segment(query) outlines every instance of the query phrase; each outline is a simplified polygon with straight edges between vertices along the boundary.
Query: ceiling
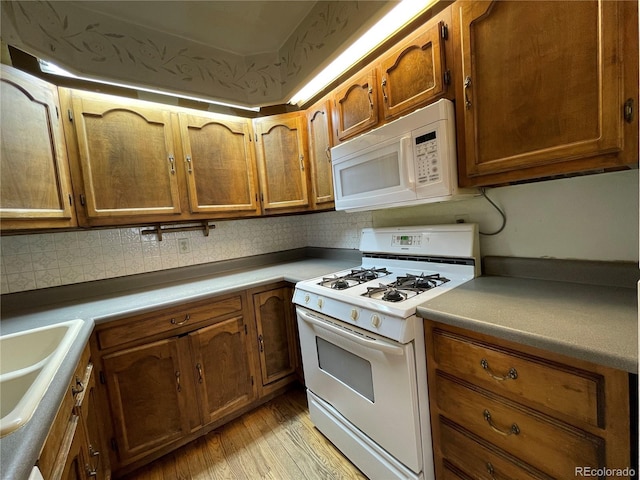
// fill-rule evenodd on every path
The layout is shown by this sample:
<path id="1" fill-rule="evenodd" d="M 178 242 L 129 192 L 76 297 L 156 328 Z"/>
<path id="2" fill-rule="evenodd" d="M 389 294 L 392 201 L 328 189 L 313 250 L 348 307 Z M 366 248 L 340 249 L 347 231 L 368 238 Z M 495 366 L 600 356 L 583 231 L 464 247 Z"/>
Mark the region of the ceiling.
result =
<path id="1" fill-rule="evenodd" d="M 267 52 L 278 51 L 318 2 L 309 0 L 303 1 L 248 1 L 243 0 L 229 1 L 177 1 L 110 1 L 76 2 L 84 5 L 86 9 L 126 20 L 131 23 L 171 35 L 217 48 L 240 55 L 249 55 Z"/>
<path id="2" fill-rule="evenodd" d="M 78 75 L 218 101 L 247 106 L 263 106 L 284 103 L 319 71 L 393 7 L 397 0 L 277 1 L 268 0 L 202 1 L 93 1 L 89 0 L 43 2 L 2 0 L 2 41 L 31 54 L 57 64 Z"/>

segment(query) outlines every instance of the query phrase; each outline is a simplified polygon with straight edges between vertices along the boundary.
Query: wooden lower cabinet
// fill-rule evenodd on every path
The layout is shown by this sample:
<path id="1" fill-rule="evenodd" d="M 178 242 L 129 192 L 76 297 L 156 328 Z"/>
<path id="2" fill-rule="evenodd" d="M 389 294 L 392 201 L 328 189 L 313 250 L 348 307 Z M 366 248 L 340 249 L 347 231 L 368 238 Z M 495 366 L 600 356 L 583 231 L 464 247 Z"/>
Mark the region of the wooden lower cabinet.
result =
<path id="1" fill-rule="evenodd" d="M 188 381 L 186 365 L 181 364 L 179 347 L 188 348 L 188 344 L 185 339 L 171 338 L 121 351 L 102 357 L 117 446 L 118 461 L 124 462 L 146 454 L 150 451 L 179 439 L 191 432 L 191 423 L 189 417 L 195 410 L 188 400 L 194 396 L 187 390 L 193 388 L 193 383 Z"/>
<path id="2" fill-rule="evenodd" d="M 263 395 L 294 381 L 299 363 L 297 334 L 294 310 L 292 302 L 292 288 L 285 282 L 256 289 L 251 291 L 253 302 L 257 333 L 258 348 L 261 378 L 261 386 Z"/>
<path id="3" fill-rule="evenodd" d="M 86 347 L 84 351 L 48 435 L 38 461 L 38 466 L 45 480 L 68 480 L 107 479 L 111 478 L 110 464 L 105 447 L 105 439 L 101 423 L 102 413 L 96 399 L 95 378 L 90 348 Z"/>
<path id="4" fill-rule="evenodd" d="M 429 393 L 436 473 L 438 479 L 456 478 L 533 479 L 575 478 L 579 467 L 621 469 L 631 467 L 630 396 L 628 373 L 492 337 L 426 320 L 425 324 Z"/>
<path id="5" fill-rule="evenodd" d="M 251 364 L 245 324 L 241 316 L 232 318 L 198 330 L 189 334 L 190 340 L 192 365 L 195 365 L 195 379 L 196 391 L 201 411 L 202 421 L 205 425 L 250 404 L 257 396 L 257 389 Z"/>
<path id="6" fill-rule="evenodd" d="M 98 325 L 92 340 L 101 356 L 101 373 L 102 400 L 111 417 L 107 438 L 111 438 L 111 463 L 117 475 L 126 474 L 193 440 L 277 395 L 296 379 L 297 353 L 291 299 L 291 288 L 285 281 L 262 287 L 175 306 Z"/>

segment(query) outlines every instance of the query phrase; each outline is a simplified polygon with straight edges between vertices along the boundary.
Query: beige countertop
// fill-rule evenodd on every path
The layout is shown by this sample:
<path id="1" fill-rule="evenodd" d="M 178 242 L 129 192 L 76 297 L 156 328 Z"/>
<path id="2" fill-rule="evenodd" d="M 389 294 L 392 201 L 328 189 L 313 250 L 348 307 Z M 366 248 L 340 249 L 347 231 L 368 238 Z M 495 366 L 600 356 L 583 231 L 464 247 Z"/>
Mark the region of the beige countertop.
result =
<path id="1" fill-rule="evenodd" d="M 638 373 L 638 298 L 636 289 L 535 279 L 492 276 L 482 276 L 427 302 L 418 308 L 418 316 L 547 350 L 633 373 Z"/>

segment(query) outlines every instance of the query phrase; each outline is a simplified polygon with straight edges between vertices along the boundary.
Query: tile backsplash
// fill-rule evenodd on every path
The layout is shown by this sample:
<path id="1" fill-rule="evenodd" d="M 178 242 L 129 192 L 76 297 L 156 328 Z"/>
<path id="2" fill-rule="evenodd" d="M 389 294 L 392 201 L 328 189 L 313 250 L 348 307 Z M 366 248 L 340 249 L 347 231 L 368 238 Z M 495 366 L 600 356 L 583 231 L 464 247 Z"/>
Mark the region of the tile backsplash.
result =
<path id="1" fill-rule="evenodd" d="M 0 237 L 1 268 L 0 275 L 1 293 L 10 293 L 115 277 L 250 256 L 309 246 L 317 247 L 357 249 L 359 245 L 359 236 L 361 228 L 373 226 L 371 212 L 356 213 L 326 212 L 316 214 L 213 222 L 216 226 L 206 238 L 201 231 L 165 233 L 161 242 L 156 235 L 142 235 L 141 231 L 150 227 L 121 228 L 53 233 L 41 233 Z"/>

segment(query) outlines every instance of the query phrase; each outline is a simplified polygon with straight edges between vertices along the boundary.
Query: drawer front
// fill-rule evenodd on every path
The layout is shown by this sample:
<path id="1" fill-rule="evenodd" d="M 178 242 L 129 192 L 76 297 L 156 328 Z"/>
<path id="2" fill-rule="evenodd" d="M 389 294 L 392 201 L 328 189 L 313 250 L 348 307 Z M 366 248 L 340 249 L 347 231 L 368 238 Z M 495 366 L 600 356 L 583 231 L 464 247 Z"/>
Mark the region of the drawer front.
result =
<path id="1" fill-rule="evenodd" d="M 100 348 L 104 349 L 152 336 L 158 334 L 174 332 L 182 333 L 218 317 L 240 313 L 242 309 L 242 297 L 238 295 L 224 299 L 201 302 L 176 307 L 132 317 L 127 319 L 126 323 L 100 330 L 97 335 Z"/>
<path id="2" fill-rule="evenodd" d="M 532 402 L 597 427 L 604 427 L 604 405 L 599 405 L 597 400 L 603 398 L 603 378 L 597 375 L 578 370 L 570 370 L 565 366 L 548 362 L 538 358 L 506 350 L 502 348 L 436 329 L 434 333 L 434 354 L 438 368 L 475 383 L 479 383 L 490 390 L 500 394 L 507 393 L 517 396 L 521 401 Z"/>
<path id="3" fill-rule="evenodd" d="M 550 418 L 454 378 L 439 373 L 436 382 L 436 402 L 443 414 L 465 429 L 540 470 L 557 478 L 573 478 L 575 474 L 574 470 L 576 466 L 604 466 L 604 441 L 600 438 Z"/>
<path id="4" fill-rule="evenodd" d="M 499 455 L 493 451 L 476 438 L 472 439 L 468 433 L 463 431 L 460 427 L 451 423 L 445 419 L 441 417 L 440 430 L 440 443 L 443 457 L 473 478 L 490 478 L 494 480 L 554 480 L 541 472 L 535 472 L 529 467 L 520 463 L 514 458 L 509 459 L 503 455 Z"/>

